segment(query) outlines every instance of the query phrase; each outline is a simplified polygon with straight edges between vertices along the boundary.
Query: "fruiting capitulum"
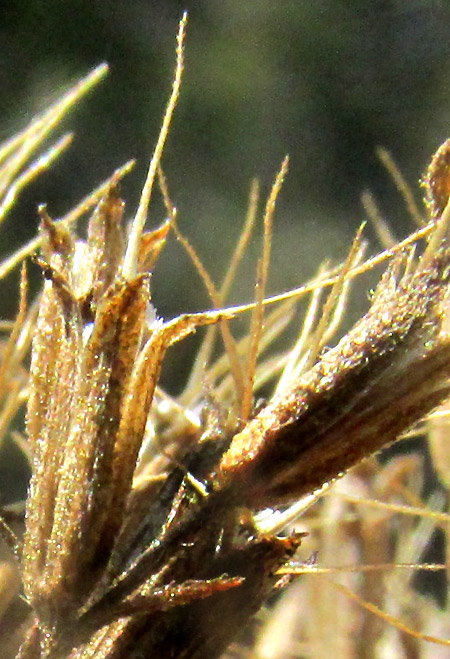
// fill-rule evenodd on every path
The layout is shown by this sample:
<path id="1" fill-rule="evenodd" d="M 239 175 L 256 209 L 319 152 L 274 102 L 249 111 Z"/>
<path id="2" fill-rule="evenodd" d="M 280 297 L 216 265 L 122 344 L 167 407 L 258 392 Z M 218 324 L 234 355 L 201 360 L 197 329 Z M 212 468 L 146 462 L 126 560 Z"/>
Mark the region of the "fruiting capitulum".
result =
<path id="1" fill-rule="evenodd" d="M 278 320 L 265 311 L 264 289 L 269 263 L 273 208 L 288 164 L 285 158 L 266 205 L 264 254 L 259 265 L 255 305 L 227 308 L 188 242 L 184 243 L 202 275 L 217 309 L 168 320 L 156 319 L 150 295 L 150 274 L 171 230 L 182 240 L 159 161 L 177 97 L 183 63 L 184 18 L 179 28 L 175 82 L 138 211 L 126 239 L 119 182 L 124 172 L 117 172 L 81 208 L 98 204 L 89 222 L 86 242 L 64 223 L 53 222 L 42 207 L 39 259 L 45 281 L 37 319 L 30 315 L 30 327 L 35 325 L 28 387 L 27 434 L 33 472 L 28 496 L 21 569 L 25 597 L 32 614 L 18 658 L 118 659 L 141 656 L 218 657 L 284 578 L 304 534 L 294 532 L 283 538 L 259 528 L 253 515 L 263 508 L 285 504 L 312 493 L 398 437 L 449 397 L 450 339 L 448 329 L 448 291 L 450 267 L 447 143 L 438 151 L 425 180 L 432 223 L 389 253 L 391 260 L 373 296 L 368 313 L 331 350 L 324 349 L 327 322 L 315 321 L 316 293 L 334 284 L 322 317 L 332 320 L 350 278 L 369 265 L 359 265 L 360 233 L 344 266 L 330 274 L 321 273 L 312 283 L 311 314 L 296 349 L 286 351 L 273 373 L 284 383 L 259 412 L 249 409 L 257 385 L 256 364 L 260 344 Z M 173 400 L 157 388 L 166 349 L 203 325 L 221 325 L 230 365 L 205 358 L 196 393 Z M 143 232 L 152 188 L 158 174 L 169 217 L 155 231 Z M 253 311 L 250 333 L 239 346 L 231 334 L 228 321 L 250 307 Z M 416 260 L 410 245 L 426 234 L 430 237 L 421 257 Z M 12 343 L 26 323 L 23 301 Z M 27 139 L 47 123 L 41 119 L 24 132 Z M 24 357 L 23 349 L 16 354 L 11 346 L 5 357 L 15 356 L 15 369 Z M 82 84 L 66 96 L 64 108 L 79 95 Z M 161 423 L 163 400 L 169 402 L 170 414 Z M 152 457 L 141 449 L 144 440 L 154 448 Z M 101 75 L 90 75 L 86 88 Z"/>

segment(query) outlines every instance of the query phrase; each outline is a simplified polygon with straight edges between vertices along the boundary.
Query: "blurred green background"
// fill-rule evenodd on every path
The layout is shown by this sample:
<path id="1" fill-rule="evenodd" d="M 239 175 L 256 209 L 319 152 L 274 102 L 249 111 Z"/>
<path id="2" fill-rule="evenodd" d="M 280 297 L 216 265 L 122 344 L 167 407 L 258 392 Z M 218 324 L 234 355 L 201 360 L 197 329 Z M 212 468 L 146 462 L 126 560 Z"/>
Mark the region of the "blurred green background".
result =
<path id="1" fill-rule="evenodd" d="M 331 255 L 336 260 L 343 257 L 357 225 L 364 217 L 359 198 L 364 187 L 371 187 L 397 235 L 404 235 L 411 225 L 395 188 L 373 153 L 379 143 L 392 152 L 409 182 L 415 185 L 435 149 L 449 134 L 450 102 L 450 3 L 433 0 L 363 0 L 267 1 L 209 0 L 185 2 L 137 0 L 89 1 L 21 0 L 3 3 L 0 12 L 1 138 L 8 137 L 93 66 L 105 60 L 111 65 L 110 75 L 66 120 L 63 128 L 76 131 L 76 141 L 59 163 L 28 191 L 2 231 L 3 244 L 10 250 L 36 230 L 36 203 L 47 201 L 52 215 L 57 218 L 127 158 L 137 157 L 138 165 L 123 185 L 129 217 L 134 211 L 171 85 L 177 24 L 183 10 L 189 10 L 185 75 L 180 101 L 163 160 L 182 229 L 188 233 L 209 268 L 219 280 L 244 217 L 250 180 L 258 175 L 266 193 L 285 153 L 290 153 L 291 165 L 278 207 L 271 284 L 271 292 L 297 285 L 314 271 L 319 261 Z M 155 303 L 164 315 L 172 315 L 181 307 L 202 308 L 209 303 L 194 273 L 186 277 L 187 260 L 177 246 L 170 246 L 154 278 Z M 155 225 L 164 217 L 162 207 L 155 202 L 150 221 Z M 249 299 L 250 289 L 237 287 L 232 299 Z M 243 282 L 253 277 L 253 265 L 243 265 Z"/>

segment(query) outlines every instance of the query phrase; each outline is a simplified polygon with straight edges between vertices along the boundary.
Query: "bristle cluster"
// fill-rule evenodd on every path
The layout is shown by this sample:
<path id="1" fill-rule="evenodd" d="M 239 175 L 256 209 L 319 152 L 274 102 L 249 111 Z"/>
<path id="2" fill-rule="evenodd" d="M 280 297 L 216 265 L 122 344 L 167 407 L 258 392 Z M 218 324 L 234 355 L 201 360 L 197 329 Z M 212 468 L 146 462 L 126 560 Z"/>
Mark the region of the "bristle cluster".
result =
<path id="1" fill-rule="evenodd" d="M 0 278 L 37 247 L 44 285 L 38 303 L 27 310 L 26 272 L 23 268 L 18 317 L 2 347 L 0 373 L 0 439 L 26 400 L 27 438 L 14 437 L 30 458 L 32 472 L 21 544 L 7 522 L 21 517 L 9 509 L 0 519 L 0 529 L 20 568 L 12 561 L 0 563 L 0 615 L 9 610 L 21 578 L 26 609 L 17 624 L 9 623 L 10 648 L 20 646 L 17 659 L 136 659 L 140 657 L 213 659 L 220 656 L 273 592 L 302 574 L 324 574 L 315 551 L 305 565 L 294 559 L 306 533 L 292 530 L 292 523 L 303 514 L 303 528 L 318 536 L 329 562 L 344 552 L 358 551 L 365 556 L 363 597 L 339 583 L 332 586 L 412 638 L 415 632 L 381 610 L 383 596 L 371 573 L 377 569 L 416 568 L 421 556 L 416 547 L 406 556 L 401 538 L 379 540 L 378 516 L 360 515 L 356 524 L 351 505 L 369 505 L 379 511 L 428 517 L 448 529 L 448 514 L 424 512 L 412 495 L 407 481 L 420 470 L 420 461 L 407 455 L 375 475 L 378 465 L 369 457 L 410 430 L 449 397 L 450 336 L 448 303 L 450 278 L 448 141 L 436 153 L 424 182 L 432 222 L 397 244 L 365 262 L 361 227 L 343 265 L 322 265 L 313 281 L 297 290 L 266 299 L 274 208 L 289 161 L 284 159 L 265 206 L 262 255 L 257 267 L 254 303 L 226 309 L 225 298 L 257 217 L 258 185 L 252 184 L 247 220 L 222 287 L 215 285 L 195 250 L 179 228 L 160 160 L 180 88 L 186 15 L 178 33 L 174 84 L 136 215 L 127 231 L 118 183 L 130 164 L 116 172 L 61 221 L 53 221 L 42 206 L 40 236 L 0 266 Z M 284 598 L 276 606 L 291 631 L 278 641 L 273 655 L 262 649 L 269 622 L 259 638 L 260 656 L 353 656 L 377 641 L 377 627 L 364 618 L 356 636 L 354 611 L 341 621 L 335 605 L 324 604 L 321 591 L 297 582 L 309 604 L 298 623 L 288 625 Z M 150 275 L 171 231 L 186 249 L 210 296 L 214 310 L 167 319 L 159 318 L 150 296 Z M 68 108 L 105 73 L 101 66 L 64 96 L 63 100 L 0 150 L 0 219 L 21 187 L 60 152 L 65 140 L 26 170 L 26 160 Z M 210 325 L 183 393 L 176 399 L 158 387 L 166 349 L 201 327 Z M 327 348 L 342 319 L 351 281 L 360 273 L 391 259 L 372 297 L 369 311 L 332 349 Z M 293 318 L 298 298 L 311 296 L 295 343 L 274 356 L 265 352 Z M 168 216 L 155 231 L 144 231 L 154 180 L 159 182 Z M 248 333 L 237 340 L 228 321 L 247 310 L 252 312 Z M 353 466 L 347 482 L 381 501 L 373 501 L 341 491 L 339 477 Z M 411 208 L 412 198 L 388 154 L 380 154 Z M 84 241 L 79 238 L 70 223 L 94 207 Z M 306 650 L 280 652 L 283 643 L 301 629 Z M 270 381 L 274 384 L 272 397 L 255 407 L 255 393 Z M 426 421 L 437 446 L 444 432 L 433 415 Z M 393 493 L 410 496 L 409 507 L 381 500 Z M 217 325 L 226 350 L 214 358 Z M 321 499 L 323 513 L 307 519 L 309 509 Z M 346 653 L 332 641 L 340 624 Z M 428 241 L 420 258 L 415 255 L 415 244 L 423 237 Z M 28 374 L 24 365 L 32 334 L 31 363 Z M 449 646 L 444 639 L 416 634 L 419 638 Z M 429 538 L 434 528 L 431 523 L 421 534 Z M 397 564 L 391 554 L 396 542 Z"/>

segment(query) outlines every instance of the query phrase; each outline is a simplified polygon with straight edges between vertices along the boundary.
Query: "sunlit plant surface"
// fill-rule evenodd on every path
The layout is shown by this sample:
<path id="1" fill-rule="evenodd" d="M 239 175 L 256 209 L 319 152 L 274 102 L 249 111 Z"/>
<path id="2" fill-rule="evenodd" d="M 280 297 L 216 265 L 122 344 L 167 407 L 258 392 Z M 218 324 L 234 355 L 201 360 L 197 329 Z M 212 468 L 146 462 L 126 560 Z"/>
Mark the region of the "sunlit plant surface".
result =
<path id="1" fill-rule="evenodd" d="M 448 412 L 450 350 L 448 292 L 450 272 L 449 228 L 450 148 L 446 142 L 435 155 L 424 179 L 426 206 L 420 210 L 388 153 L 379 151 L 418 227 L 402 242 L 394 241 L 369 195 L 364 196 L 365 207 L 384 244 L 384 250 L 369 259 L 361 228 L 343 265 L 317 264 L 317 277 L 296 289 L 271 298 L 266 297 L 275 206 L 289 163 L 285 157 L 266 202 L 260 202 L 258 182 L 251 183 L 246 221 L 223 282 L 216 286 L 177 223 L 177 213 L 162 165 L 162 151 L 180 91 L 186 16 L 180 23 L 173 88 L 135 218 L 124 227 L 120 181 L 132 168 L 131 161 L 118 169 L 63 218 L 55 221 L 41 207 L 39 236 L 0 264 L 1 279 L 23 264 L 16 321 L 4 322 L 0 372 L 0 440 L 14 440 L 31 463 L 32 477 L 26 503 L 2 508 L 2 550 L 0 568 L 0 656 L 65 658 L 194 657 L 447 657 L 450 634 L 446 602 L 417 593 L 414 579 L 418 570 L 438 572 L 444 582 L 446 563 L 424 563 L 424 553 L 437 529 L 445 539 L 450 521 L 443 492 L 449 485 Z M 72 138 L 66 135 L 42 153 L 42 146 L 60 120 L 108 71 L 101 65 L 0 149 L 0 219 L 6 218 L 22 188 L 53 163 Z M 209 311 L 162 319 L 150 298 L 150 277 L 164 244 L 175 236 L 186 249 L 212 301 Z M 203 340 L 182 393 L 175 398 L 157 383 L 166 350 L 204 325 Z M 260 215 L 263 226 L 262 254 L 255 268 L 255 300 L 250 304 L 228 307 L 226 297 Z M 368 313 L 334 346 L 353 281 L 362 273 L 384 262 L 386 270 L 371 298 Z M 442 489 L 424 498 L 423 454 L 401 452 L 383 462 L 370 456 L 400 437 L 423 436 Z M 42 271 L 43 290 L 35 302 L 27 294 L 26 258 L 33 254 Z M 298 339 L 278 354 L 271 347 L 289 326 L 298 323 Z M 151 195 L 158 186 L 166 208 L 166 218 L 148 218 Z M 245 335 L 235 336 L 233 319 L 246 313 L 249 320 Z M 26 414 L 26 437 L 11 430 L 15 419 Z M 74 224 L 89 215 L 85 241 Z M 273 392 L 263 404 L 256 404 L 260 390 Z M 307 310 L 299 319 L 299 300 Z"/>

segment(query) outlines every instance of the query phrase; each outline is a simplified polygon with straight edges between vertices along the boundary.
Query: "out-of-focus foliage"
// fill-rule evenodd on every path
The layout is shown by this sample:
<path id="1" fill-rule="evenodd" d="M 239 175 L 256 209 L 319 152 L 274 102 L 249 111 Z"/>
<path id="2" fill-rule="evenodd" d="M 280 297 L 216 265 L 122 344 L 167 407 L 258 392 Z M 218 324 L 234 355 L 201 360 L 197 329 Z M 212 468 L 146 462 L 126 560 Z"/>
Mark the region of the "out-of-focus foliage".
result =
<path id="1" fill-rule="evenodd" d="M 99 181 L 128 157 L 138 157 L 138 169 L 125 185 L 126 198 L 136 199 L 148 157 L 155 141 L 172 71 L 172 36 L 183 9 L 190 11 L 187 51 L 187 74 L 164 163 L 183 224 L 211 266 L 226 263 L 220 252 L 231 245 L 244 212 L 250 178 L 258 175 L 267 186 L 285 153 L 291 154 L 291 169 L 279 208 L 274 260 L 283 252 L 283 269 L 273 268 L 272 288 L 280 290 L 309 275 L 319 260 L 329 254 L 328 240 L 341 258 L 362 212 L 359 205 L 359 193 L 367 184 L 374 188 L 401 235 L 408 226 L 394 190 L 373 153 L 378 143 L 393 151 L 408 179 L 414 184 L 424 167 L 428 156 L 448 133 L 450 57 L 450 6 L 439 0 L 344 1 L 322 0 L 312 3 L 305 0 L 247 2 L 198 0 L 190 4 L 173 1 L 116 0 L 112 2 L 25 0 L 3 3 L 0 15 L 1 100 L 2 134 L 5 138 L 54 98 L 56 91 L 104 59 L 112 65 L 109 81 L 68 121 L 78 134 L 75 145 L 57 168 L 32 189 L 9 227 L 8 238 L 17 242 L 36 228 L 35 202 L 49 200 L 51 213 L 60 215 L 90 189 L 95 174 Z M 199 301 L 198 292 L 192 295 L 185 277 L 171 275 L 170 290 L 163 284 L 170 267 L 167 263 L 157 278 L 166 313 L 174 313 L 180 306 L 179 299 Z M 295 235 L 300 222 L 305 243 L 285 254 L 286 236 Z"/>

